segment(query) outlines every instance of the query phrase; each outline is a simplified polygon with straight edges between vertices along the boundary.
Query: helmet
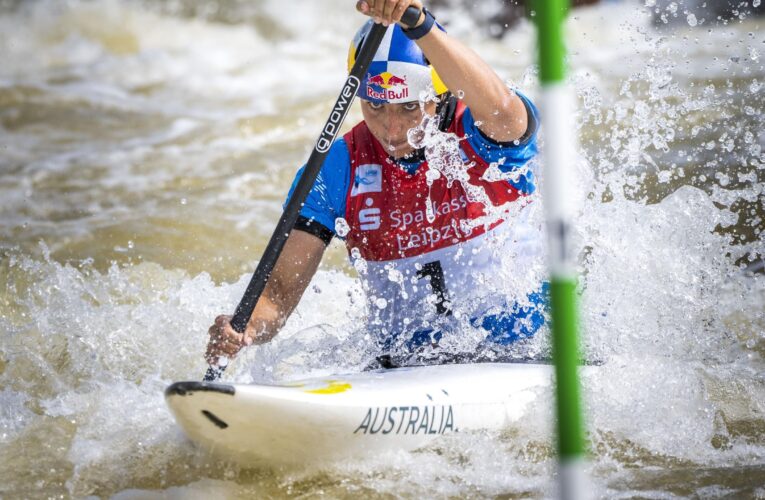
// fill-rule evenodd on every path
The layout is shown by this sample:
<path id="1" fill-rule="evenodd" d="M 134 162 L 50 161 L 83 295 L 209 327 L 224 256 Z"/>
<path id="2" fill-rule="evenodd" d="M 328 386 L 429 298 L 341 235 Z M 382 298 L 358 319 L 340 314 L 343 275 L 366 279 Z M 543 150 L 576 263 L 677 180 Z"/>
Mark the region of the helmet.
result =
<path id="1" fill-rule="evenodd" d="M 357 94 L 359 98 L 378 104 L 411 102 L 419 100 L 421 91 L 428 91 L 431 87 L 437 96 L 444 93 L 448 90 L 417 44 L 406 36 L 398 24 L 392 24 L 388 28 L 363 80 Z M 373 21 L 369 20 L 361 27 L 352 40 L 348 55 L 348 71 L 350 71 L 363 42 L 373 25 Z"/>

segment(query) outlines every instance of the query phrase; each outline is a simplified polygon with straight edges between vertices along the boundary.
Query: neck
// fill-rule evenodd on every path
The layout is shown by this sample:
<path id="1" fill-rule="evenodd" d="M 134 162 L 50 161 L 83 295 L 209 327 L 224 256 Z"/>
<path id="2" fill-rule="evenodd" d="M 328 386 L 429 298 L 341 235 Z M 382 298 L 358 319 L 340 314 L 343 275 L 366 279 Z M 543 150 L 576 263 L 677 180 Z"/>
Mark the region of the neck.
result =
<path id="1" fill-rule="evenodd" d="M 424 149 L 413 149 L 413 150 L 404 155 L 396 157 L 391 155 L 390 157 L 394 162 L 419 163 L 425 161 Z"/>

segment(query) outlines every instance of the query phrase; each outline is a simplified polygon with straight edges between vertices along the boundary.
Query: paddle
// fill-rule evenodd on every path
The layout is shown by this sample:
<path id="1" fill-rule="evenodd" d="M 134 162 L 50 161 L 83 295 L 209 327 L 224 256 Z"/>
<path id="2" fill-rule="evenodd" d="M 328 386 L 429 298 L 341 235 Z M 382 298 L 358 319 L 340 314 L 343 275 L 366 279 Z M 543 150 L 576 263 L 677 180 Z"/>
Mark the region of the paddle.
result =
<path id="1" fill-rule="evenodd" d="M 364 74 L 367 70 L 382 40 L 387 28 L 380 24 L 374 24 L 366 38 L 334 106 L 310 155 L 305 168 L 277 225 L 231 321 L 232 328 L 239 333 L 243 333 L 255 307 L 265 287 L 299 214 L 300 209 L 314 184 L 325 158 L 338 133 L 357 92 Z M 215 381 L 221 376 L 227 365 L 227 360 L 222 357 L 217 367 L 209 366 L 203 381 Z M 402 23 L 412 28 L 420 18 L 421 11 L 414 7 L 409 7 L 402 17 Z"/>

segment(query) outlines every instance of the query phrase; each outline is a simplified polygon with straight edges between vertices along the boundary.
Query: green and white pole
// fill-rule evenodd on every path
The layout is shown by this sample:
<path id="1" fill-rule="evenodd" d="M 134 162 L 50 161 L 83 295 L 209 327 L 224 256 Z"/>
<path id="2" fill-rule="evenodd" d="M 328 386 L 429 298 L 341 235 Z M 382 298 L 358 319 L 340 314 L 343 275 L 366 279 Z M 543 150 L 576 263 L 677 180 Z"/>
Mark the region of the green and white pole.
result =
<path id="1" fill-rule="evenodd" d="M 560 498 L 573 500 L 587 497 L 587 483 L 584 471 L 586 457 L 582 414 L 580 402 L 578 327 L 578 307 L 576 297 L 576 285 L 575 258 L 571 249 L 570 236 L 574 211 L 573 198 L 569 193 L 576 154 L 573 117 L 573 96 L 565 82 L 565 50 L 563 38 L 564 21 L 568 10 L 568 2 L 564 0 L 534 0 L 532 5 L 537 22 L 540 77 L 542 87 L 540 104 L 545 130 L 545 141 L 542 153 L 544 164 L 544 201 L 546 210 L 551 281 L 551 313 L 556 385 Z"/>

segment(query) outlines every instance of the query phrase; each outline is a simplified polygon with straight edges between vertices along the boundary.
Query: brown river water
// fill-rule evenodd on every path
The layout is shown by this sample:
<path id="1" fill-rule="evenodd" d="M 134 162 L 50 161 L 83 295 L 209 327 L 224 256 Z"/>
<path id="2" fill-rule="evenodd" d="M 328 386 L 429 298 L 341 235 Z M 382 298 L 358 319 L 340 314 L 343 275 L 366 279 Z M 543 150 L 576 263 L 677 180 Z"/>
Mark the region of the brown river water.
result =
<path id="1" fill-rule="evenodd" d="M 455 435 L 427 449 L 346 462 L 287 468 L 238 466 L 209 456 L 186 441 L 163 403 L 163 390 L 171 381 L 201 379 L 207 328 L 216 314 L 232 312 L 268 239 L 295 171 L 306 159 L 342 83 L 348 41 L 362 20 L 349 1 L 295 1 L 285 19 L 283 2 L 201 1 L 38 0 L 0 4 L 0 498 L 167 498 L 396 497 L 547 498 L 556 495 L 550 395 L 542 395 L 526 417 L 498 434 Z M 584 347 L 605 363 L 583 381 L 591 455 L 588 470 L 598 498 L 765 498 L 765 190 L 765 19 L 745 15 L 714 23 L 693 16 L 674 2 L 610 2 L 573 11 L 567 25 L 581 156 L 573 161 L 578 199 L 575 240 L 580 258 Z M 228 381 L 269 381 L 361 369 L 364 337 L 348 326 L 363 319 L 361 292 L 342 245 L 333 242 L 314 281 L 281 336 L 270 345 L 250 349 L 225 373 Z M 538 96 L 533 25 L 523 20 L 498 40 L 477 27 L 465 7 L 436 13 L 507 80 Z M 549 349 L 548 332 L 539 335 L 539 350 Z M 361 117 L 355 108 L 347 124 Z"/>

